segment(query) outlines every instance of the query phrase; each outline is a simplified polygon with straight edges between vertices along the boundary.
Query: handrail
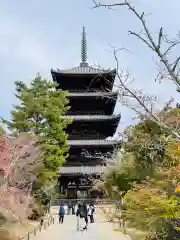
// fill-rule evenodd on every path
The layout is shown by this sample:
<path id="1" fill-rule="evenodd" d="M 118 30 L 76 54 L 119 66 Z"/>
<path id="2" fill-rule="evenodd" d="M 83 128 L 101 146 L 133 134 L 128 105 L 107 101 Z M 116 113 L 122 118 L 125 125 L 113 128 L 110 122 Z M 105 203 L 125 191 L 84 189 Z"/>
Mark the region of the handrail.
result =
<path id="1" fill-rule="evenodd" d="M 52 200 L 51 205 L 54 206 L 60 205 L 61 201 L 62 202 L 65 204 L 69 204 L 67 203 L 73 204 L 71 203 L 76 204 L 81 201 L 85 202 L 87 204 L 92 203 L 92 202 L 97 205 L 102 204 L 116 204 L 117 202 L 116 200 L 106 199 L 92 199 L 94 198 L 86 199 L 88 198 L 84 199 L 83 198 L 79 199 L 56 199 Z"/>
<path id="2" fill-rule="evenodd" d="M 18 237 L 18 240 L 31 240 L 29 239 L 33 236 L 36 236 L 37 232 L 41 232 L 43 228 L 44 230 L 52 224 L 54 224 L 54 219 L 51 214 L 49 218 L 48 216 L 48 221 L 46 222 L 47 221 L 43 221 L 46 219 L 41 219 L 40 224 L 31 231 L 27 232 L 27 234 L 21 237 Z"/>

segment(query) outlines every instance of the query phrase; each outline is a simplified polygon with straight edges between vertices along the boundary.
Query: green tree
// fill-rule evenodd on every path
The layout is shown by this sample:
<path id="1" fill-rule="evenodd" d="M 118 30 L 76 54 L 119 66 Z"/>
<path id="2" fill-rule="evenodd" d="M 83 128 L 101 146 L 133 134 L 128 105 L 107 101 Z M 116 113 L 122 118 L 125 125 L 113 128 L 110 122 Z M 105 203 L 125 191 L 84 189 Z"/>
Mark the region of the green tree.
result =
<path id="1" fill-rule="evenodd" d="M 160 240 L 179 239 L 180 234 L 176 227 L 178 225 L 177 220 L 180 216 L 179 208 L 180 204 L 180 200 L 179 197 L 175 196 L 175 186 L 180 180 L 180 143 L 170 135 L 170 132 L 161 127 L 155 122 L 151 120 L 145 120 L 136 125 L 129 128 L 125 131 L 126 139 L 122 145 L 124 150 L 121 161 L 118 166 L 116 166 L 109 171 L 105 176 L 104 188 L 108 192 L 110 197 L 114 199 L 119 199 L 124 196 L 125 202 L 123 214 L 130 227 L 134 227 L 147 233 L 147 239 L 156 240 Z M 171 109 L 162 116 L 173 125 L 178 121 L 179 112 L 177 108 Z M 174 237 L 178 235 L 178 239 Z"/>
<path id="2" fill-rule="evenodd" d="M 18 105 L 14 105 L 11 114 L 11 121 L 9 121 L 2 119 L 3 123 L 7 125 L 10 130 L 15 134 L 22 132 L 26 132 L 33 133 L 38 137 L 39 141 L 44 153 L 43 160 L 38 172 L 38 178 L 41 183 L 45 184 L 49 181 L 53 180 L 57 176 L 57 172 L 61 165 L 64 163 L 68 153 L 67 139 L 67 135 L 65 132 L 65 130 L 70 121 L 69 119 L 63 119 L 62 117 L 66 112 L 70 108 L 66 105 L 68 105 L 68 100 L 66 97 L 67 93 L 61 90 L 56 90 L 56 86 L 53 82 L 48 81 L 40 76 L 38 76 L 31 82 L 30 86 L 28 86 L 22 82 L 15 82 L 16 88 L 16 96 L 20 102 Z"/>
<path id="3" fill-rule="evenodd" d="M 107 193 L 112 197 L 118 198 L 122 196 L 133 187 L 135 183 L 139 183 L 148 177 L 152 176 L 158 167 L 162 166 L 164 160 L 165 152 L 165 143 L 163 130 L 159 126 L 159 125 L 151 120 L 145 120 L 136 125 L 125 130 L 126 137 L 126 141 L 123 142 L 122 146 L 124 150 L 120 163 L 113 168 L 112 168 L 106 173 L 105 178 L 104 186 Z"/>
<path id="4" fill-rule="evenodd" d="M 134 227 L 137 229 L 147 232 L 147 239 L 161 240 L 162 239 L 166 240 L 173 239 L 174 235 L 176 225 L 175 220 L 180 218 L 179 206 L 180 208 L 180 201 L 178 197 L 172 195 L 169 197 L 166 191 L 165 187 L 167 184 L 165 180 L 163 185 L 162 182 L 156 181 L 148 181 L 144 183 L 137 185 L 131 190 L 127 194 L 125 198 L 125 206 L 124 215 L 125 219 L 129 222 L 129 226 Z"/>

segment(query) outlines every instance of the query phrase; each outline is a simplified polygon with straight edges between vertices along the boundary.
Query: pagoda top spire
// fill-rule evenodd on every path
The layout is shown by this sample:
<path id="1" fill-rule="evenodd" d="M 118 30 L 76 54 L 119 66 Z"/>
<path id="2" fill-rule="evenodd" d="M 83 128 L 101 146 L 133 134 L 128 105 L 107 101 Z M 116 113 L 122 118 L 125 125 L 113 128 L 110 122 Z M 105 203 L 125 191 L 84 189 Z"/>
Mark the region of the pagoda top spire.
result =
<path id="1" fill-rule="evenodd" d="M 80 67 L 83 67 L 88 66 L 87 59 L 87 46 L 86 33 L 84 25 L 83 28 L 82 36 L 81 45 L 81 60 Z"/>

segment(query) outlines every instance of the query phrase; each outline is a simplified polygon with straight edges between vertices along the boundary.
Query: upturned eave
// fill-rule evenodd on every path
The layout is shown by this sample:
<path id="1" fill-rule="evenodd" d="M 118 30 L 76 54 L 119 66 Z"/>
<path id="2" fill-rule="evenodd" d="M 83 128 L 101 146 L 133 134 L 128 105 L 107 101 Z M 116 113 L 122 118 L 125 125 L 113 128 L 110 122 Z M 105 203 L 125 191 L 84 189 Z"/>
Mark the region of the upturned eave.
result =
<path id="1" fill-rule="evenodd" d="M 116 97 L 117 99 L 118 93 L 119 92 L 68 92 L 67 95 L 67 97 L 73 98 L 75 97 L 79 98 L 77 97 L 97 97 L 102 98 L 104 97 L 109 98 L 107 97 L 112 98 L 110 97 L 114 98 Z"/>
<path id="2" fill-rule="evenodd" d="M 59 172 L 59 173 L 63 175 L 66 174 L 92 174 L 90 175 L 94 174 L 96 175 L 96 174 L 100 175 L 105 172 L 106 167 L 104 166 L 79 166 L 77 167 L 62 167 Z"/>
<path id="3" fill-rule="evenodd" d="M 104 140 L 98 139 L 100 140 L 68 140 L 67 142 L 70 147 L 73 146 L 113 146 L 111 147 L 116 146 L 121 143 L 119 142 L 121 141 L 115 140 Z"/>
<path id="4" fill-rule="evenodd" d="M 78 121 L 112 121 L 110 120 L 114 121 L 113 120 L 118 122 L 119 123 L 121 116 L 121 114 L 117 114 L 119 115 L 109 115 L 111 116 L 105 115 L 76 115 L 70 116 L 68 115 L 60 117 L 63 119 L 72 119 L 73 122 Z"/>
<path id="5" fill-rule="evenodd" d="M 111 69 L 105 70 L 92 67 L 88 66 L 89 67 L 83 67 L 79 66 L 77 67 L 65 70 L 56 69 L 58 70 L 51 69 L 51 74 L 67 76 L 69 75 L 73 76 L 72 75 L 78 76 L 76 75 L 102 75 L 106 74 L 110 75 L 114 77 L 116 76 L 116 69 L 112 69 L 111 71 Z"/>

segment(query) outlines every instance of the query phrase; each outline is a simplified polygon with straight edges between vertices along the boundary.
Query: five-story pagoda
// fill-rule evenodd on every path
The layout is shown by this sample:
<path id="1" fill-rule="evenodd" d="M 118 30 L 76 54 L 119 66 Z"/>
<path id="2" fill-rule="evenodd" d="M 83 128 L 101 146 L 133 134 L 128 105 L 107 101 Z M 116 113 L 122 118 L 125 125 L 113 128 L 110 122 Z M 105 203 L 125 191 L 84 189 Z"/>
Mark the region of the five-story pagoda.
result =
<path id="1" fill-rule="evenodd" d="M 83 30 L 81 48 L 81 61 L 80 66 L 65 70 L 55 70 L 51 69 L 52 79 L 57 83 L 59 88 L 63 90 L 66 90 L 70 93 L 68 94 L 70 109 L 65 117 L 63 118 L 72 117 L 72 122 L 66 130 L 69 136 L 68 139 L 68 143 L 70 148 L 69 155 L 65 165 L 60 169 L 60 193 L 64 195 L 68 198 L 74 198 L 81 197 L 85 198 L 90 196 L 90 192 L 93 180 L 99 177 L 104 172 L 105 163 L 102 158 L 96 157 L 98 152 L 104 154 L 111 153 L 118 146 L 118 141 L 112 140 L 106 140 L 107 137 L 113 136 L 116 131 L 121 116 L 113 114 L 117 98 L 117 92 L 112 92 L 112 90 L 116 74 L 116 70 L 103 70 L 89 66 L 87 62 L 87 48 L 85 28 Z"/>

